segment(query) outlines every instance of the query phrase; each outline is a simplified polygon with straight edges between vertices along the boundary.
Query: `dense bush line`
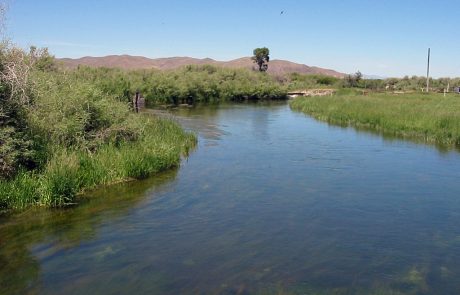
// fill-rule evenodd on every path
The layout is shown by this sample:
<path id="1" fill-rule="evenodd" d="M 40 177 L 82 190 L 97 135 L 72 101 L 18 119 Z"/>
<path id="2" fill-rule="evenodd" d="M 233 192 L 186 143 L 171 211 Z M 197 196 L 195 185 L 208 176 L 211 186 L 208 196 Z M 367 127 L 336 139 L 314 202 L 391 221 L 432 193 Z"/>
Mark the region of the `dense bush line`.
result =
<path id="1" fill-rule="evenodd" d="M 91 73 L 99 78 L 93 79 L 82 77 L 86 72 L 81 70 L 67 72 L 57 68 L 53 59 L 46 50 L 38 50 L 34 48 L 28 53 L 6 44 L 0 50 L 0 211 L 25 208 L 32 205 L 45 206 L 62 206 L 74 203 L 80 191 L 100 185 L 136 178 L 143 178 L 156 172 L 179 165 L 180 155 L 186 153 L 194 146 L 196 139 L 194 135 L 185 132 L 173 121 L 133 113 L 128 100 L 130 93 L 125 93 L 127 85 L 121 85 L 105 76 L 98 74 L 98 69 Z M 121 79 L 127 75 L 114 71 Z"/>
<path id="2" fill-rule="evenodd" d="M 231 101 L 268 99 L 286 99 L 286 88 L 270 75 L 243 69 L 228 69 L 209 65 L 195 66 L 191 65 L 174 70 L 167 71 L 147 70 L 124 71 L 120 69 L 92 68 L 81 66 L 70 74 L 80 80 L 88 81 L 97 86 L 101 90 L 116 96 L 120 101 L 128 101 L 138 89 L 151 104 L 174 104 L 204 102 Z"/>

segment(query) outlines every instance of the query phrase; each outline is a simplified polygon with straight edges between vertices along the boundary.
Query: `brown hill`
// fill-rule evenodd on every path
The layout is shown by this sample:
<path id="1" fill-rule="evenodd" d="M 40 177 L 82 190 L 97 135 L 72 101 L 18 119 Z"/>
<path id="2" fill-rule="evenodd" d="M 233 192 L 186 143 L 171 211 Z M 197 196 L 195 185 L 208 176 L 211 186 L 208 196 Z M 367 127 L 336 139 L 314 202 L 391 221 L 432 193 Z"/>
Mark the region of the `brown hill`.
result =
<path id="1" fill-rule="evenodd" d="M 229 61 L 217 61 L 209 58 L 201 59 L 186 57 L 176 57 L 152 59 L 140 56 L 120 55 L 112 55 L 103 57 L 84 57 L 77 59 L 63 58 L 58 60 L 62 62 L 67 67 L 74 68 L 80 65 L 85 65 L 93 67 L 108 67 L 128 69 L 145 69 L 154 68 L 162 70 L 166 70 L 175 69 L 187 65 L 198 65 L 209 64 L 232 68 L 243 68 L 252 69 L 256 67 L 250 57 L 245 57 Z M 333 70 L 316 67 L 312 67 L 305 65 L 283 60 L 272 60 L 269 64 L 268 72 L 275 75 L 282 75 L 288 73 L 315 74 L 320 74 L 338 77 L 343 77 L 346 75 Z"/>
<path id="2" fill-rule="evenodd" d="M 268 72 L 276 75 L 280 75 L 288 73 L 314 74 L 320 74 L 342 78 L 346 75 L 333 70 L 317 67 L 313 67 L 284 60 L 271 60 L 269 63 Z M 221 62 L 220 64 L 226 67 L 255 69 L 257 67 L 254 63 L 250 57 L 245 57 L 238 59 L 227 62 Z"/>

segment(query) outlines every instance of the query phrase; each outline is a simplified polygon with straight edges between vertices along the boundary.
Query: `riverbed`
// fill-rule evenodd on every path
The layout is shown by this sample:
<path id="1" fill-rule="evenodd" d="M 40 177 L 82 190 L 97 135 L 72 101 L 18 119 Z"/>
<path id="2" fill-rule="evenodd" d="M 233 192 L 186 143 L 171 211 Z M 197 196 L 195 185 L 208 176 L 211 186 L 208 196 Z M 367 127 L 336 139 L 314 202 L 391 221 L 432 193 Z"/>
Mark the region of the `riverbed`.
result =
<path id="1" fill-rule="evenodd" d="M 173 110 L 168 114 L 188 129 L 198 133 L 198 147 L 175 169 L 145 180 L 116 185 L 88 193 L 77 207 L 55 210 L 36 209 L 0 219 L 0 294 L 300 294 L 459 294 L 460 284 L 460 152 L 388 137 L 372 132 L 328 125 L 291 110 L 286 102 L 275 103 L 207 105 Z"/>

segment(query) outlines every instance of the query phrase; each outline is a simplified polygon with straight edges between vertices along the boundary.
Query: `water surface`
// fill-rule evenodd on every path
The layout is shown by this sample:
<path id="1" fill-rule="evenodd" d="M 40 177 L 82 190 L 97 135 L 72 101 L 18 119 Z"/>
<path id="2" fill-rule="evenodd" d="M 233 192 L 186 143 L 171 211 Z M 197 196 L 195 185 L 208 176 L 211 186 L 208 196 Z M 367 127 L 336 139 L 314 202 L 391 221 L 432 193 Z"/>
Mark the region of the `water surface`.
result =
<path id="1" fill-rule="evenodd" d="M 406 141 L 384 138 L 380 135 L 327 125 L 290 110 L 286 103 L 207 106 L 178 109 L 173 112 L 179 122 L 199 135 L 199 147 L 176 169 L 147 180 L 114 186 L 91 193 L 79 206 L 63 210 L 34 210 L 0 220 L 0 293 L 7 294 L 269 294 L 458 294 L 460 289 L 460 154 Z"/>

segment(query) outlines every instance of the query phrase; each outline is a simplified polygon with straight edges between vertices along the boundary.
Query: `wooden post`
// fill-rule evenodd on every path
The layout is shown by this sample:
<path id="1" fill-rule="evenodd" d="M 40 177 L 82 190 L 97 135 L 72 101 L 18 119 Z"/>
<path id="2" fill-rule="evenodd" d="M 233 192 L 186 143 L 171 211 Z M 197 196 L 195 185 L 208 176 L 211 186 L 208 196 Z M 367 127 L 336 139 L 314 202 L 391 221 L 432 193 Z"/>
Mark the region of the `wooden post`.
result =
<path id="1" fill-rule="evenodd" d="M 430 48 L 428 48 L 428 55 L 427 70 L 427 80 L 426 84 L 427 86 L 426 88 L 428 94 L 429 91 L 429 78 L 430 62 Z"/>
<path id="2" fill-rule="evenodd" d="M 139 111 L 138 100 L 139 102 L 139 90 L 136 90 L 135 99 L 135 110 L 137 114 Z"/>

